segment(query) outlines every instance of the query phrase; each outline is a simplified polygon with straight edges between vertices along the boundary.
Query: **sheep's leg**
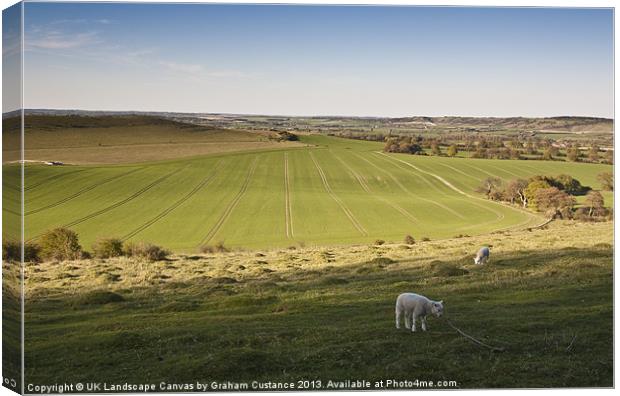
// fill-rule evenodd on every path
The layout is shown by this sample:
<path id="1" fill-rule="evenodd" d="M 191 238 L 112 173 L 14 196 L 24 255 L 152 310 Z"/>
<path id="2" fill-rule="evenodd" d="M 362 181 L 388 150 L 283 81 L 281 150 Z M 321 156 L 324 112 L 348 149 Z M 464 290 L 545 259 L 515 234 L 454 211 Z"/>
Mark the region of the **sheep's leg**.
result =
<path id="1" fill-rule="evenodd" d="M 412 320 L 411 327 L 411 331 L 414 332 L 416 331 L 416 324 L 417 318 L 414 312 L 413 314 L 412 312 L 411 316 Z"/>
<path id="2" fill-rule="evenodd" d="M 405 319 L 405 327 L 406 329 L 410 329 L 411 328 L 410 321 L 411 315 L 407 312 L 404 313 Z"/>
<path id="3" fill-rule="evenodd" d="M 421 319 L 422 326 L 422 330 L 425 331 L 427 331 L 427 323 L 426 318 L 424 315 Z"/>
<path id="4" fill-rule="evenodd" d="M 396 325 L 396 329 L 400 329 L 401 315 L 401 311 L 398 309 L 396 309 L 395 316 Z"/>

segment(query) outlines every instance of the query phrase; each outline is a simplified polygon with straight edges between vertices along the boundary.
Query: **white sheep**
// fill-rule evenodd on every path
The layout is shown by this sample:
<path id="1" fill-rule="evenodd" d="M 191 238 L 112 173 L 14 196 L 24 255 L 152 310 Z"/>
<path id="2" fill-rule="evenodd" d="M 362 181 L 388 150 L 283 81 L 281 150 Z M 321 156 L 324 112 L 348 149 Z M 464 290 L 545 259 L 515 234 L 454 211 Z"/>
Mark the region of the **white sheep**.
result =
<path id="1" fill-rule="evenodd" d="M 404 293 L 399 295 L 396 301 L 395 314 L 396 312 L 396 328 L 400 330 L 400 323 L 402 315 L 404 314 L 405 322 L 405 328 L 410 329 L 414 333 L 416 330 L 416 322 L 418 317 L 420 317 L 423 331 L 427 330 L 426 316 L 431 314 L 441 318 L 444 310 L 443 301 L 433 301 L 424 296 L 413 293 Z"/>
<path id="2" fill-rule="evenodd" d="M 474 259 L 474 263 L 477 265 L 481 265 L 487 263 L 489 260 L 490 255 L 490 251 L 489 247 L 484 246 L 477 253 L 475 258 Z"/>

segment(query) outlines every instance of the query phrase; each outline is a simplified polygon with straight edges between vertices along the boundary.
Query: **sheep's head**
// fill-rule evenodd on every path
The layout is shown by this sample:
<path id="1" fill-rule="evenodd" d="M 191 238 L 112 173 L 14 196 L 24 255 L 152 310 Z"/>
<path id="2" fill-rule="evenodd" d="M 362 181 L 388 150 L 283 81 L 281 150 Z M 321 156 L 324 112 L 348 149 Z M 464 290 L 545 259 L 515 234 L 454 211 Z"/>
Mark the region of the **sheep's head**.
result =
<path id="1" fill-rule="evenodd" d="M 443 300 L 442 300 L 438 302 L 432 302 L 432 306 L 431 310 L 432 314 L 436 316 L 436 317 L 440 317 L 442 316 L 444 311 Z"/>

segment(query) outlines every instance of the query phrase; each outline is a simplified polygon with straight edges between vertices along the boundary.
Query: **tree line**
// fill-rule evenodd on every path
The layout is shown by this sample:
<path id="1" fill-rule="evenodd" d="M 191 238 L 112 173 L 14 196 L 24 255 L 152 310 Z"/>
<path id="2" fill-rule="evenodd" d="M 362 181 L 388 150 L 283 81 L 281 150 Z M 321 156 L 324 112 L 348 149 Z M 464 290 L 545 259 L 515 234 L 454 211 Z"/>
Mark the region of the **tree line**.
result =
<path id="1" fill-rule="evenodd" d="M 551 218 L 572 219 L 587 221 L 593 221 L 613 218 L 612 210 L 605 207 L 604 198 L 601 193 L 581 184 L 578 180 L 565 174 L 553 177 L 537 175 L 526 179 L 518 178 L 505 182 L 501 179 L 494 177 L 485 178 L 476 191 L 485 195 L 488 199 L 505 202 L 543 213 Z M 613 191 L 613 174 L 609 172 L 602 172 L 597 176 L 604 190 Z M 585 195 L 584 205 L 576 209 L 577 201 L 575 197 Z"/>
<path id="2" fill-rule="evenodd" d="M 613 164 L 614 150 L 602 150 L 593 143 L 586 151 L 576 143 L 566 144 L 560 147 L 551 140 L 541 139 L 528 139 L 524 141 L 520 139 L 507 139 L 503 137 L 460 137 L 458 142 L 448 137 L 397 136 L 344 134 L 337 136 L 362 140 L 385 141 L 384 152 L 404 153 L 420 155 L 429 155 L 455 157 L 459 152 L 469 152 L 472 158 L 524 160 L 528 159 L 551 160 L 564 160 L 574 162 L 584 162 Z"/>

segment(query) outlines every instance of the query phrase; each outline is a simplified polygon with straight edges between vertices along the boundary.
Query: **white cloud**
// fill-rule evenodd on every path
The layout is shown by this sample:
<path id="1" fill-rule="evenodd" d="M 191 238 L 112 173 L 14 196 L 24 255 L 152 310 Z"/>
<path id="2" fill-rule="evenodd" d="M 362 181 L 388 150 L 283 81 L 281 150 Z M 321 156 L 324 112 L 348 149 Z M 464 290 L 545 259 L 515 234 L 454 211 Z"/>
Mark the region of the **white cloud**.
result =
<path id="1" fill-rule="evenodd" d="M 48 23 L 51 25 L 55 25 L 76 24 L 91 24 L 95 23 L 107 25 L 114 24 L 115 21 L 105 18 L 100 19 L 65 19 L 55 20 Z"/>
<path id="2" fill-rule="evenodd" d="M 160 61 L 158 63 L 171 71 L 184 74 L 195 79 L 231 78 L 240 78 L 249 76 L 247 73 L 236 70 L 210 70 L 199 64 L 191 64 L 168 61 Z"/>
<path id="3" fill-rule="evenodd" d="M 166 61 L 160 61 L 159 63 L 169 69 L 173 71 L 184 73 L 193 74 L 200 74 L 204 72 L 204 69 L 202 65 L 194 64 L 186 64 L 174 62 Z"/>
<path id="4" fill-rule="evenodd" d="M 27 36 L 25 42 L 26 49 L 67 49 L 81 47 L 101 42 L 96 32 L 82 32 L 70 34 L 58 31 L 50 31 L 40 32 L 32 36 Z"/>

